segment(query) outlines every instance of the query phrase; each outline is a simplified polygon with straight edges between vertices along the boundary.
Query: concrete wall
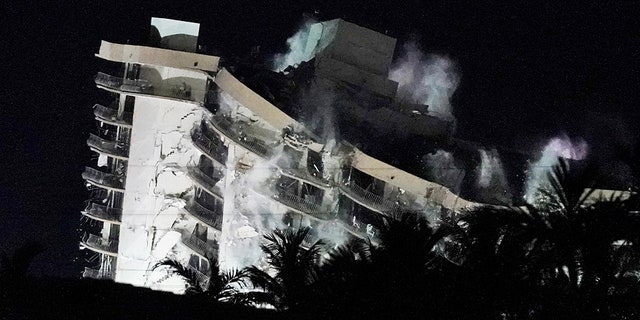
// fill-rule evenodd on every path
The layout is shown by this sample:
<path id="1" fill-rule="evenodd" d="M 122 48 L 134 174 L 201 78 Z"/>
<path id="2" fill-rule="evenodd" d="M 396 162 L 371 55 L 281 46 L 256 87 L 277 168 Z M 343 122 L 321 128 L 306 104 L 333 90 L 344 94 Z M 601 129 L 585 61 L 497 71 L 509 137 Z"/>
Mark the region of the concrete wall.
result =
<path id="1" fill-rule="evenodd" d="M 151 93 L 159 96 L 180 97 L 180 94 L 188 90 L 190 93 L 190 97 L 185 99 L 203 103 L 206 93 L 206 85 L 207 75 L 197 70 L 179 69 L 170 67 L 145 65 L 140 68 L 140 73 L 139 78 L 144 80 L 153 86 Z"/>
<path id="2" fill-rule="evenodd" d="M 190 132 L 194 125 L 198 123 L 202 117 L 202 109 L 196 104 L 178 102 L 156 97 L 136 97 L 127 174 L 127 182 L 124 199 L 116 275 L 116 281 L 144 287 L 146 271 L 157 261 L 151 254 L 154 244 L 161 240 L 163 236 L 169 232 L 180 215 L 180 207 L 184 206 L 184 200 L 178 197 L 193 188 L 193 181 L 183 172 L 184 167 L 196 165 L 200 154 L 196 150 L 191 141 Z"/>
<path id="3" fill-rule="evenodd" d="M 166 66 L 168 67 L 201 70 L 213 72 L 218 70 L 219 57 L 187 52 L 151 47 L 119 44 L 102 41 L 99 51 L 96 56 L 103 59 L 111 61 L 127 63 L 136 63 L 146 65 Z"/>

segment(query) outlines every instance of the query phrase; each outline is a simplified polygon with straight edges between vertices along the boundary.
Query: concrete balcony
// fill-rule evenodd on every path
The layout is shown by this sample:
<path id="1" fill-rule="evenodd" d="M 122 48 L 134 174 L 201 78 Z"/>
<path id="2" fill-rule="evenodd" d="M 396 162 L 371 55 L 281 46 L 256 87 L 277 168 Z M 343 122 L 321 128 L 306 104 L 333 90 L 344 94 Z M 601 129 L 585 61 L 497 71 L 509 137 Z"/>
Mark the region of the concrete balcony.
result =
<path id="1" fill-rule="evenodd" d="M 220 199 L 223 199 L 223 194 L 222 189 L 215 184 L 224 176 L 220 173 L 215 173 L 216 171 L 214 169 L 214 176 L 210 176 L 206 174 L 198 167 L 189 167 L 187 173 L 187 174 L 197 186 L 204 190 L 210 194 Z"/>
<path id="2" fill-rule="evenodd" d="M 119 77 L 112 76 L 105 73 L 99 72 L 96 76 L 94 80 L 97 85 L 103 86 L 109 88 L 116 89 L 114 90 L 119 90 L 121 85 L 123 84 L 123 78 Z"/>
<path id="3" fill-rule="evenodd" d="M 206 259 L 214 258 L 218 258 L 218 245 L 210 241 L 205 241 L 197 237 L 193 234 L 189 233 L 183 233 L 181 240 L 183 244 L 197 254 L 201 256 Z"/>
<path id="4" fill-rule="evenodd" d="M 111 272 L 105 272 L 97 269 L 87 268 L 85 266 L 85 268 L 82 275 L 83 278 L 87 278 L 99 280 L 112 280 L 112 282 L 115 278 L 115 275 Z"/>
<path id="5" fill-rule="evenodd" d="M 105 239 L 93 234 L 86 235 L 81 241 L 82 246 L 91 250 L 98 253 L 107 255 L 112 256 L 117 256 L 118 248 L 118 241 Z"/>
<path id="6" fill-rule="evenodd" d="M 87 141 L 87 145 L 94 151 L 100 153 L 105 154 L 114 158 L 117 158 L 125 160 L 128 159 L 129 150 L 129 146 L 125 144 L 113 141 L 107 140 L 91 133 Z"/>
<path id="7" fill-rule="evenodd" d="M 226 147 L 220 143 L 215 141 L 209 137 L 200 130 L 193 130 L 191 134 L 194 144 L 201 152 L 214 161 L 223 166 L 226 167 L 226 163 L 228 154 L 228 151 Z"/>
<path id="8" fill-rule="evenodd" d="M 191 265 L 187 265 L 187 268 L 193 272 L 194 273 L 197 280 L 199 286 L 204 290 L 205 290 L 209 287 L 210 276 L 204 273 Z"/>
<path id="9" fill-rule="evenodd" d="M 99 72 L 95 78 L 96 85 L 110 91 L 130 93 L 146 95 L 151 95 L 176 99 L 190 101 L 194 101 L 194 99 L 188 86 L 163 84 L 161 83 L 155 85 L 147 80 L 141 79 L 132 80 L 114 76 Z"/>
<path id="10" fill-rule="evenodd" d="M 82 177 L 89 183 L 96 186 L 107 189 L 120 192 L 124 192 L 124 179 L 114 174 L 106 173 L 90 167 L 85 167 L 85 171 L 82 173 Z"/>
<path id="11" fill-rule="evenodd" d="M 282 175 L 300 180 L 307 183 L 319 188 L 324 189 L 331 188 L 331 183 L 327 180 L 321 177 L 316 176 L 309 173 L 306 169 L 302 168 L 287 168 L 278 164 Z"/>
<path id="12" fill-rule="evenodd" d="M 387 214 L 399 212 L 401 210 L 400 206 L 394 203 L 359 186 L 352 181 L 350 181 L 344 184 L 340 184 L 340 190 L 347 196 L 359 204 L 370 209 L 378 212 Z"/>
<path id="13" fill-rule="evenodd" d="M 372 243 L 377 244 L 381 242 L 379 238 L 380 233 L 378 229 L 370 225 L 362 224 L 355 224 L 352 222 L 348 222 L 340 221 L 340 224 L 343 229 L 355 236 L 361 239 L 369 239 Z"/>
<path id="14" fill-rule="evenodd" d="M 331 219 L 330 218 L 328 211 L 320 205 L 304 199 L 294 194 L 284 190 L 280 189 L 274 194 L 270 197 L 280 203 L 297 212 L 308 215 L 316 219 L 323 220 Z"/>
<path id="15" fill-rule="evenodd" d="M 242 133 L 242 125 L 232 121 L 226 117 L 222 116 L 215 116 L 211 118 L 211 122 L 218 133 L 225 136 L 243 148 L 263 158 L 268 159 L 272 154 L 270 148 L 259 140 L 247 136 Z"/>
<path id="16" fill-rule="evenodd" d="M 121 224 L 122 209 L 110 208 L 106 206 L 95 203 L 91 203 L 82 212 L 82 214 L 93 219 L 114 224 Z"/>
<path id="17" fill-rule="evenodd" d="M 199 203 L 197 197 L 189 202 L 185 208 L 188 213 L 195 218 L 201 222 L 213 228 L 221 231 L 222 226 L 222 222 L 223 212 L 217 212 L 206 207 L 203 204 Z"/>
<path id="18" fill-rule="evenodd" d="M 109 75 L 105 73 L 99 72 L 95 78 L 95 83 L 100 86 L 115 90 L 128 92 L 143 93 L 152 93 L 153 87 L 148 81 L 141 79 L 136 80 L 124 79 L 120 77 Z"/>
<path id="19" fill-rule="evenodd" d="M 97 120 L 99 120 L 113 125 L 126 127 L 131 129 L 132 125 L 133 113 L 129 112 L 124 112 L 119 118 L 117 109 L 103 106 L 99 104 L 95 104 L 93 108 L 94 108 L 94 114 Z"/>

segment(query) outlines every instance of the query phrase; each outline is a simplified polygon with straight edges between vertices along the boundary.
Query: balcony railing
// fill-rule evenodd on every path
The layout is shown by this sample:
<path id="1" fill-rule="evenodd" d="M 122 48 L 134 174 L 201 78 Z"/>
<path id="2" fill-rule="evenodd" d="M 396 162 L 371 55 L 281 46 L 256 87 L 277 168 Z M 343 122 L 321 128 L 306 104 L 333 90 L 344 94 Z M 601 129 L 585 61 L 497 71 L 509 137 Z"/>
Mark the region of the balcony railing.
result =
<path id="1" fill-rule="evenodd" d="M 273 196 L 272 194 L 272 198 L 281 203 L 293 209 L 310 215 L 319 219 L 328 219 L 328 213 L 319 205 L 310 201 L 304 199 L 296 195 L 284 190 L 280 189 Z"/>
<path id="2" fill-rule="evenodd" d="M 124 112 L 121 118 L 118 117 L 118 110 L 114 108 L 106 107 L 99 104 L 94 104 L 94 115 L 101 120 L 119 125 L 131 126 L 132 124 L 133 113 L 129 112 Z"/>
<path id="3" fill-rule="evenodd" d="M 113 141 L 107 140 L 91 133 L 87 141 L 87 145 L 92 148 L 99 152 L 108 154 L 116 157 L 123 158 L 128 158 L 129 150 L 129 146 L 124 144 Z"/>
<path id="4" fill-rule="evenodd" d="M 95 84 L 114 90 L 136 93 L 151 94 L 157 96 L 167 97 L 193 101 L 192 91 L 188 85 L 166 84 L 161 83 L 153 84 L 147 80 L 143 79 L 138 79 L 132 80 L 113 76 L 100 72 L 95 76 Z"/>
<path id="5" fill-rule="evenodd" d="M 142 79 L 135 80 L 125 79 L 118 77 L 113 76 L 100 72 L 96 75 L 95 82 L 96 84 L 113 89 L 118 90 L 133 92 L 148 92 L 153 90 L 153 86 L 146 80 Z"/>
<path id="6" fill-rule="evenodd" d="M 118 224 L 120 223 L 122 214 L 122 209 L 110 208 L 106 206 L 95 203 L 91 203 L 82 213 L 85 215 L 95 219 L 109 222 L 113 223 Z"/>
<path id="7" fill-rule="evenodd" d="M 306 169 L 300 168 L 286 168 L 279 166 L 281 169 L 283 175 L 305 181 L 315 186 L 322 188 L 328 188 L 332 186 L 329 181 L 323 178 L 315 176 L 309 173 Z"/>
<path id="8" fill-rule="evenodd" d="M 113 189 L 117 191 L 124 192 L 124 184 L 123 179 L 114 174 L 106 173 L 90 167 L 85 167 L 85 170 L 82 174 L 83 179 L 87 180 L 89 183 L 106 188 Z"/>
<path id="9" fill-rule="evenodd" d="M 113 76 L 100 72 L 96 75 L 95 80 L 96 84 L 115 89 L 119 89 L 120 87 L 123 83 L 123 78 Z"/>
<path id="10" fill-rule="evenodd" d="M 117 256 L 118 248 L 118 241 L 112 240 L 108 240 L 92 234 L 87 235 L 89 236 L 85 236 L 81 242 L 84 246 L 92 250 L 100 253 L 109 255 L 113 256 Z"/>
<path id="11" fill-rule="evenodd" d="M 130 80 L 132 79 L 123 79 L 122 85 L 121 85 L 120 89 L 124 91 L 133 92 L 145 93 L 150 92 L 148 93 L 155 91 L 153 90 L 153 86 L 149 83 L 149 81 L 142 79 Z"/>
<path id="12" fill-rule="evenodd" d="M 199 220 L 212 227 L 216 229 L 221 231 L 222 223 L 222 217 L 223 213 L 212 210 L 207 208 L 203 205 L 198 202 L 196 197 L 196 199 L 192 200 L 187 204 L 186 209 L 188 212 Z"/>
<path id="13" fill-rule="evenodd" d="M 245 148 L 254 153 L 264 158 L 268 158 L 270 154 L 270 151 L 267 146 L 257 141 L 250 138 L 244 137 L 238 137 L 238 138 L 237 142 Z"/>
<path id="14" fill-rule="evenodd" d="M 100 280 L 114 280 L 115 278 L 114 274 L 111 272 L 104 272 L 100 270 L 96 269 L 88 268 L 85 267 L 82 277 L 84 278 L 88 278 Z"/>
<path id="15" fill-rule="evenodd" d="M 269 158 L 271 154 L 270 150 L 267 146 L 260 142 L 242 134 L 241 129 L 238 124 L 233 122 L 227 118 L 222 116 L 214 116 L 211 121 L 216 129 L 217 129 L 224 135 L 246 149 L 263 158 Z"/>
<path id="16" fill-rule="evenodd" d="M 188 170 L 188 174 L 190 178 L 202 188 L 209 193 L 221 199 L 223 198 L 223 193 L 219 186 L 216 185 L 217 182 L 222 176 L 215 178 L 205 174 L 199 167 L 190 167 Z"/>
<path id="17" fill-rule="evenodd" d="M 199 130 L 192 130 L 192 139 L 194 143 L 202 152 L 206 154 L 215 161 L 224 166 L 226 166 L 226 162 L 228 154 L 228 150 L 224 146 L 214 141 Z"/>
<path id="18" fill-rule="evenodd" d="M 378 229 L 370 225 L 364 224 L 360 224 L 354 225 L 352 220 L 351 222 L 340 221 L 340 224 L 343 228 L 345 230 L 357 237 L 364 239 L 370 239 L 375 245 L 380 243 L 379 233 Z"/>
<path id="19" fill-rule="evenodd" d="M 187 265 L 187 268 L 192 271 L 195 275 L 199 286 L 204 290 L 208 290 L 207 289 L 209 285 L 210 277 L 196 268 L 191 265 Z"/>
<path id="20" fill-rule="evenodd" d="M 217 246 L 210 242 L 204 241 L 193 234 L 183 234 L 182 241 L 185 245 L 195 252 L 206 258 L 217 258 L 218 250 Z"/>
<path id="21" fill-rule="evenodd" d="M 354 182 L 354 181 L 350 181 L 345 184 L 340 184 L 340 189 L 348 196 L 352 199 L 361 204 L 373 210 L 383 213 L 394 213 L 399 211 L 400 207 L 396 204 L 388 200 L 386 200 L 381 196 L 373 193 L 359 186 Z"/>

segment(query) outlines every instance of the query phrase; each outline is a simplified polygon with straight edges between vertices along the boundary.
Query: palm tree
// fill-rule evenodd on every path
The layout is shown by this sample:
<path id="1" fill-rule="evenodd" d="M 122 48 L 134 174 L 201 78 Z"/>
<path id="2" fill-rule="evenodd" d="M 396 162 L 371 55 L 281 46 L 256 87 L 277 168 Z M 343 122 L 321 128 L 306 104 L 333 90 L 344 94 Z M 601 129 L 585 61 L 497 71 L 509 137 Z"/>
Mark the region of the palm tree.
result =
<path id="1" fill-rule="evenodd" d="M 271 233 L 263 235 L 267 241 L 260 246 L 273 273 L 271 274 L 255 266 L 251 266 L 242 271 L 248 276 L 254 287 L 261 290 L 243 294 L 243 299 L 249 299 L 257 303 L 267 303 L 281 310 L 297 309 L 308 295 L 308 288 L 316 279 L 317 267 L 324 243 L 321 239 L 311 243 L 305 242 L 311 228 L 304 227 L 297 229 L 276 229 Z"/>
<path id="2" fill-rule="evenodd" d="M 634 213 L 634 200 L 606 199 L 590 204 L 585 201 L 589 195 L 584 189 L 594 184 L 583 176 L 569 175 L 566 163 L 562 162 L 549 175 L 549 184 L 539 192 L 540 197 L 536 203 L 522 208 L 497 208 L 481 207 L 462 216 L 458 224 L 464 226 L 463 236 L 459 237 L 468 249 L 470 259 L 466 266 L 469 272 L 493 281 L 495 290 L 489 295 L 497 304 L 494 309 L 504 313 L 545 313 L 556 317 L 579 318 L 606 312 L 609 293 L 618 281 L 621 261 L 616 253 L 620 249 L 612 244 L 622 241 L 628 245 L 627 250 L 640 239 L 640 217 Z M 627 258 L 638 257 L 636 247 L 626 252 Z M 518 292 L 527 292 L 525 296 L 519 295 Z"/>
<path id="3" fill-rule="evenodd" d="M 220 272 L 217 260 L 209 260 L 211 272 L 209 277 L 205 279 L 201 273 L 177 260 L 172 258 L 169 258 L 157 263 L 152 269 L 156 269 L 160 267 L 167 267 L 169 273 L 164 277 L 168 277 L 176 275 L 182 278 L 186 282 L 187 286 L 185 294 L 203 294 L 209 296 L 215 300 L 221 302 L 244 303 L 245 301 L 235 296 L 246 286 L 245 280 L 247 275 L 240 270 L 235 270 Z"/>
<path id="4" fill-rule="evenodd" d="M 423 317 L 427 314 L 433 316 L 437 311 L 435 299 L 442 295 L 445 282 L 441 276 L 443 266 L 448 264 L 436 249 L 450 232 L 446 227 L 433 228 L 419 213 L 404 212 L 396 215 L 385 216 L 379 230 L 380 244 L 374 244 L 368 240 L 354 240 L 329 252 L 329 257 L 321 266 L 317 282 L 314 287 L 317 301 L 323 304 L 315 312 L 326 318 L 384 318 L 395 317 L 404 318 Z"/>

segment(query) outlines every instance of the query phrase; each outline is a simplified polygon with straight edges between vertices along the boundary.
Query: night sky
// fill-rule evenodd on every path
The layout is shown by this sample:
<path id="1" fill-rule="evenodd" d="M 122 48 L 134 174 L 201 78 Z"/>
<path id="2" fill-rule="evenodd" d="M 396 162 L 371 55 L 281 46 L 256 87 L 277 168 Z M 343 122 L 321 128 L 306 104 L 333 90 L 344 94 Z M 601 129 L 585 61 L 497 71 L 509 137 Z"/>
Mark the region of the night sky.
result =
<path id="1" fill-rule="evenodd" d="M 128 1 L 62 1 L 48 5 L 25 2 L 0 5 L 2 50 L 2 87 L 0 162 L 4 169 L 0 184 L 0 247 L 9 251 L 30 239 L 46 245 L 46 251 L 38 258 L 32 271 L 34 275 L 78 276 L 72 260 L 77 252 L 80 212 L 87 194 L 81 175 L 84 166 L 90 163 L 92 155 L 85 143 L 89 133 L 95 130 L 91 105 L 106 102 L 92 81 L 102 64 L 94 56 L 102 39 L 120 43 L 137 42 L 142 38 L 152 16 L 200 22 L 200 43 L 223 55 L 246 54 L 257 44 L 265 55 L 284 51 L 286 38 L 294 33 L 302 21 L 303 12 L 314 13 L 322 20 L 341 18 L 398 38 L 398 44 L 416 37 L 425 52 L 445 54 L 457 63 L 462 79 L 453 100 L 454 113 L 458 121 L 458 138 L 521 149 L 539 148 L 546 138 L 565 133 L 572 137 L 584 137 L 592 146 L 592 152 L 637 159 L 640 86 L 640 5 L 621 1 L 590 5 L 581 0 L 574 5 L 538 4 L 509 5 L 468 4 L 458 1 L 263 1 L 242 0 L 197 2 L 157 1 L 152 5 Z"/>

